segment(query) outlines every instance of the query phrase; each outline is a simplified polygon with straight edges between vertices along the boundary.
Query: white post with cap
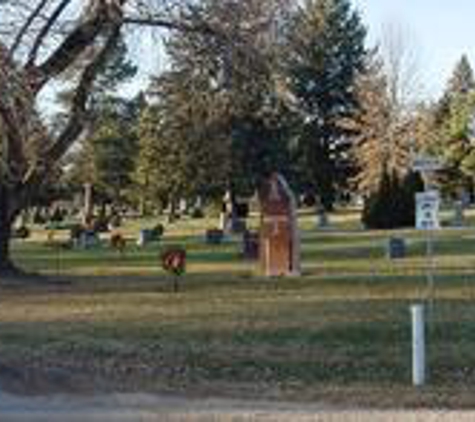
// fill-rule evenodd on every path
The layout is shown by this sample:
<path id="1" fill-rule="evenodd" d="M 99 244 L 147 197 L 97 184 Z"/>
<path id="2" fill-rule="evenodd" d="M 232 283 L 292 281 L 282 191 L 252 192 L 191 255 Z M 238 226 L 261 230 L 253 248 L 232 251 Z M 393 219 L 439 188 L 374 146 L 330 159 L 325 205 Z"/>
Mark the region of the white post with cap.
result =
<path id="1" fill-rule="evenodd" d="M 424 306 L 421 304 L 415 304 L 411 306 L 412 324 L 412 371 L 413 385 L 418 387 L 424 385 L 426 380 L 426 367 L 425 344 L 425 334 L 424 311 Z"/>

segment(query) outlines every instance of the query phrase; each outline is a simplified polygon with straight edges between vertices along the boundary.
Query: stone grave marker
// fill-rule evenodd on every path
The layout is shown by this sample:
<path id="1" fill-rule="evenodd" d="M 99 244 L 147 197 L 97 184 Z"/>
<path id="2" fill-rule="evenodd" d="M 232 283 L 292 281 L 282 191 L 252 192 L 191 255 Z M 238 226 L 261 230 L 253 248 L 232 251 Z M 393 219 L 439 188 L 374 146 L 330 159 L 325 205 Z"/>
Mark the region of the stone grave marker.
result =
<path id="1" fill-rule="evenodd" d="M 151 236 L 150 231 L 149 229 L 141 229 L 139 232 L 138 238 L 136 242 L 137 246 L 141 247 L 145 247 L 150 241 Z"/>
<path id="2" fill-rule="evenodd" d="M 456 227 L 460 227 L 464 226 L 465 221 L 464 214 L 464 206 L 463 201 L 459 200 L 454 202 L 454 206 L 453 210 L 454 214 L 453 218 L 452 225 Z"/>
<path id="3" fill-rule="evenodd" d="M 275 172 L 263 185 L 260 191 L 260 195 L 261 216 L 259 250 L 261 271 L 264 276 L 279 276 L 300 275 L 300 248 L 297 223 L 296 202 L 293 194 L 283 176 Z"/>
<path id="4" fill-rule="evenodd" d="M 404 258 L 406 255 L 406 244 L 404 239 L 400 237 L 391 236 L 388 241 L 387 246 L 387 257 L 390 259 L 397 259 Z"/>
<path id="5" fill-rule="evenodd" d="M 322 229 L 328 228 L 329 226 L 329 222 L 327 213 L 320 197 L 317 197 L 315 207 L 316 205 L 317 219 L 317 228 Z"/>
<path id="6" fill-rule="evenodd" d="M 241 246 L 242 250 L 241 253 L 243 258 L 249 260 L 259 260 L 259 232 L 245 230 L 242 236 L 242 242 Z"/>
<path id="7" fill-rule="evenodd" d="M 223 242 L 224 238 L 224 231 L 220 229 L 214 228 L 212 228 L 207 230 L 205 235 L 206 239 L 206 243 L 210 245 L 219 245 Z"/>

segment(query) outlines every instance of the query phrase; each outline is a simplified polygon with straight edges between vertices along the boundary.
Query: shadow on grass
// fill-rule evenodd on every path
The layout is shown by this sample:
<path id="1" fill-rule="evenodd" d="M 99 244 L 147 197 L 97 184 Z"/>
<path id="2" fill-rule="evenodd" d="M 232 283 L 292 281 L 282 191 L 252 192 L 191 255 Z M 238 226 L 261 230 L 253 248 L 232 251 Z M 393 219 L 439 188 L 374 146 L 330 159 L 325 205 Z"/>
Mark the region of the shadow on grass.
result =
<path id="1" fill-rule="evenodd" d="M 270 389 L 292 386 L 306 390 L 327 385 L 364 385 L 377 387 L 386 383 L 403 386 L 410 381 L 410 329 L 407 302 L 340 301 L 311 307 L 285 306 L 277 310 L 257 309 L 252 306 L 228 313 L 215 312 L 213 304 L 205 304 L 206 311 L 192 312 L 183 318 L 173 314 L 173 302 L 157 302 L 171 313 L 150 314 L 148 318 L 138 320 L 132 319 L 75 321 L 65 320 L 34 322 L 3 322 L 0 334 L 1 364 L 47 372 L 51 367 L 73 375 L 81 374 L 111 382 L 118 388 L 125 388 L 119 381 L 134 379 L 134 385 L 148 386 L 155 381 L 171 387 L 178 385 L 189 386 L 196 382 L 211 384 L 263 383 Z M 473 330 L 475 311 L 459 300 L 437 303 L 438 316 L 431 321 L 428 333 L 430 345 L 428 357 L 431 383 L 444 386 L 459 382 L 467 387 L 475 384 L 473 349 L 475 345 Z M 95 301 L 107 300 L 107 295 L 96 297 Z M 116 306 L 125 306 L 125 302 L 118 302 Z"/>

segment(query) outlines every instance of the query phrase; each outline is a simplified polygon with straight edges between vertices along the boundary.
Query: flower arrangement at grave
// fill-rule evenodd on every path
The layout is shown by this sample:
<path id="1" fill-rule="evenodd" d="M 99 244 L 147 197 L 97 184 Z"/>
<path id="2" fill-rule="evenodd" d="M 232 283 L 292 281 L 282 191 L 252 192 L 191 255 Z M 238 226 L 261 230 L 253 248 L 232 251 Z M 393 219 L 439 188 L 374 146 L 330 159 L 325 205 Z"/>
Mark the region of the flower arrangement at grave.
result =
<path id="1" fill-rule="evenodd" d="M 181 247 L 170 247 L 163 251 L 161 255 L 161 264 L 163 269 L 170 274 L 173 275 L 173 280 L 174 290 L 177 291 L 178 289 L 178 281 L 179 277 L 185 273 L 186 269 L 186 250 Z"/>
<path id="2" fill-rule="evenodd" d="M 118 251 L 122 254 L 124 252 L 126 245 L 126 241 L 123 235 L 119 232 L 116 232 L 111 235 L 110 240 L 110 244 L 113 249 Z"/>

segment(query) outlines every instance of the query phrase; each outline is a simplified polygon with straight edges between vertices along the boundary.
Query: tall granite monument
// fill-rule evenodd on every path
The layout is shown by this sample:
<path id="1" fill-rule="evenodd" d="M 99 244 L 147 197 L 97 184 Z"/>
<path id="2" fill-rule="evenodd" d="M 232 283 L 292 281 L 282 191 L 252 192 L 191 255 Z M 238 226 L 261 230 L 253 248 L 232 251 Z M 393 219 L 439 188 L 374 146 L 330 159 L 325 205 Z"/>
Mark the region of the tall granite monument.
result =
<path id="1" fill-rule="evenodd" d="M 287 276 L 300 274 L 300 244 L 298 231 L 296 205 L 295 198 L 284 177 L 277 173 L 273 173 L 260 189 L 259 195 L 261 212 L 259 248 L 261 273 L 266 276 Z"/>

